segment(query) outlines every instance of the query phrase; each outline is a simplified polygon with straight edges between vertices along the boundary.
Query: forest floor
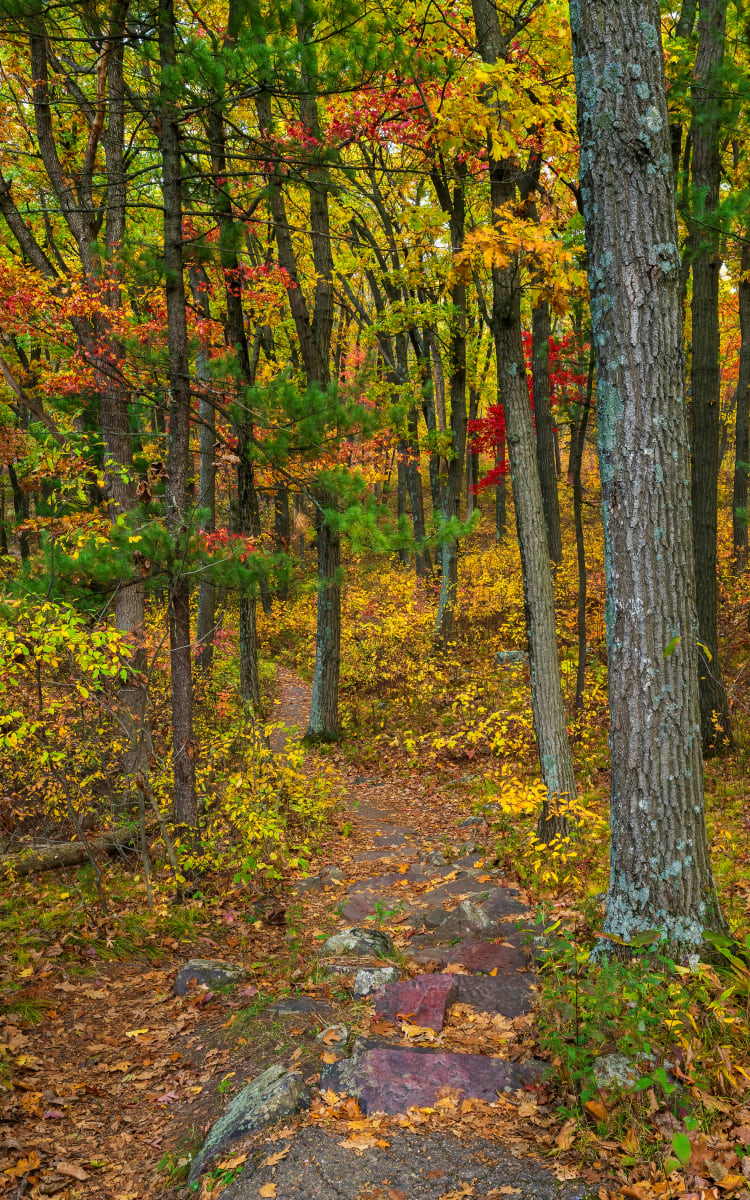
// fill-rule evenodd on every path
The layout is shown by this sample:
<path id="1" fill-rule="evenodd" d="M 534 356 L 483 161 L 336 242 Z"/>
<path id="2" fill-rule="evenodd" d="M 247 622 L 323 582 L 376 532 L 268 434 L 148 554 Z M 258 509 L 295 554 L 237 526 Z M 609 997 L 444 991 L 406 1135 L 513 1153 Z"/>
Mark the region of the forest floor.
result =
<path id="1" fill-rule="evenodd" d="M 405 1062 L 440 1051 L 491 1056 L 520 1068 L 535 1052 L 528 955 L 512 923 L 495 930 L 485 945 L 484 980 L 511 987 L 498 1004 L 452 1005 L 442 1033 L 411 1023 L 377 1019 L 368 1000 L 352 1000 L 350 978 L 327 974 L 320 964 L 321 940 L 338 929 L 353 925 L 389 931 L 403 976 L 429 972 L 475 978 L 469 938 L 449 950 L 423 937 L 420 964 L 409 958 L 414 930 L 435 905 L 425 894 L 439 887 L 444 916 L 479 888 L 502 899 L 507 884 L 493 865 L 487 824 L 470 821 L 470 798 L 459 777 L 436 787 L 425 779 L 368 767 L 366 776 L 336 753 L 332 756 L 344 784 L 345 800 L 311 870 L 339 867 L 341 873 L 303 890 L 233 888 L 216 898 L 196 896 L 171 910 L 163 903 L 147 920 L 87 912 L 85 936 L 75 937 L 41 915 L 46 909 L 44 880 L 15 882 L 12 903 L 20 910 L 35 898 L 40 918 L 35 927 L 4 920 L 0 958 L 2 976 L 19 972 L 18 945 L 24 946 L 23 989 L 0 1018 L 0 1034 L 11 1081 L 0 1098 L 0 1194 L 6 1197 L 104 1197 L 122 1200 L 171 1195 L 301 1198 L 343 1197 L 353 1200 L 419 1200 L 510 1196 L 525 1200 L 584 1195 L 576 1167 L 570 1149 L 573 1138 L 551 1105 L 553 1096 L 544 1083 L 519 1084 L 493 1100 L 463 1101 L 451 1086 L 435 1091 L 435 1103 L 420 1102 L 406 1115 L 365 1116 L 355 1102 L 315 1088 L 321 1072 L 348 1052 L 333 1034 L 318 1038 L 321 1027 L 345 1025 L 348 1047 L 362 1034 L 408 1054 Z M 226 1149 L 195 1190 L 185 1190 L 186 1165 L 208 1129 L 242 1085 L 274 1062 L 297 1068 L 313 1089 L 313 1104 L 307 1113 Z M 229 960 L 245 968 L 245 981 L 232 989 L 191 988 L 183 998 L 173 994 L 175 971 L 193 957 Z M 304 731 L 310 689 L 281 666 L 274 719 Z M 282 1017 L 271 1011 L 274 1003 L 293 994 L 314 1001 L 311 1012 Z M 73 877 L 57 908 L 75 902 L 80 891 Z M 509 887 L 510 909 L 522 912 L 523 895 Z M 587 1167 L 584 1183 L 599 1186 L 601 1172 Z"/>

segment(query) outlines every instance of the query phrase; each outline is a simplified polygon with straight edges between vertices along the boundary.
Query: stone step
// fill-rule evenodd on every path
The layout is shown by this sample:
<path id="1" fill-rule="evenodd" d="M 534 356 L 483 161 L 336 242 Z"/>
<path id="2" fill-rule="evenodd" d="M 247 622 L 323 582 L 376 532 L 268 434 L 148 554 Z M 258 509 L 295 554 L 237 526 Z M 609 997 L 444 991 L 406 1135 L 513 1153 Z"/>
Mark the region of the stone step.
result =
<path id="1" fill-rule="evenodd" d="M 531 1011 L 534 996 L 533 977 L 527 973 L 518 972 L 494 976 L 457 975 L 453 976 L 455 984 L 454 1002 L 466 1004 L 483 1013 L 499 1014 L 508 1018 L 513 1018 L 526 1014 Z"/>
<path id="2" fill-rule="evenodd" d="M 500 1094 L 532 1086 L 541 1081 L 544 1064 L 535 1060 L 521 1064 L 477 1054 L 463 1054 L 357 1043 L 354 1055 L 324 1068 L 320 1083 L 321 1089 L 330 1089 L 339 1094 L 356 1097 L 364 1113 L 382 1112 L 393 1115 L 406 1112 L 412 1106 L 424 1107 L 434 1104 L 442 1089 L 451 1088 L 466 1097 L 492 1101 Z"/>
<path id="3" fill-rule="evenodd" d="M 524 969 L 528 966 L 528 957 L 525 951 L 512 945 L 503 945 L 469 938 L 452 945 L 409 946 L 406 951 L 407 958 L 419 965 L 434 963 L 440 970 L 452 964 L 462 966 L 470 973 L 482 972 L 488 975 L 494 970 L 501 974 Z"/>

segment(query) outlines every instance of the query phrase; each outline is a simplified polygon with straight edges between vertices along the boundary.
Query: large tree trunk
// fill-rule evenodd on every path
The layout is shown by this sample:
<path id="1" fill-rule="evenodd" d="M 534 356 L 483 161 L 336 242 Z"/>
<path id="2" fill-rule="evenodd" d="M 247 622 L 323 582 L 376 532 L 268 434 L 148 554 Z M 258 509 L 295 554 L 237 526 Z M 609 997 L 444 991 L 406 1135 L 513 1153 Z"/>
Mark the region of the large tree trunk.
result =
<path id="1" fill-rule="evenodd" d="M 710 754 L 732 744 L 731 717 L 718 654 L 717 608 L 717 523 L 720 425 L 720 357 L 719 290 L 721 263 L 717 213 L 721 172 L 719 75 L 724 54 L 727 0 L 699 0 L 699 41 L 693 80 L 692 178 L 698 221 L 690 221 L 693 278 L 691 388 L 692 509 L 699 640 L 699 665 L 701 732 L 704 753 Z"/>
<path id="2" fill-rule="evenodd" d="M 176 63 L 174 0 L 159 0 L 159 22 L 162 178 L 164 217 L 164 252 L 170 397 L 166 501 L 166 521 L 173 543 L 173 569 L 170 581 L 170 630 L 173 763 L 175 818 L 178 824 L 192 830 L 197 822 L 192 715 L 192 660 L 189 581 L 182 564 L 183 545 L 188 526 L 188 476 L 190 449 L 190 389 L 185 290 L 183 268 L 181 164 L 179 117 L 174 97 L 176 84 L 169 76 Z"/>
<path id="3" fill-rule="evenodd" d="M 515 261 L 507 267 L 493 269 L 492 324 L 498 368 L 499 397 L 505 412 L 510 470 L 521 557 L 530 665 L 532 711 L 542 777 L 548 793 L 538 825 L 538 837 L 547 842 L 568 832 L 564 806 L 577 793 L 568 736 L 558 660 L 553 586 L 536 452 L 536 446 L 526 376 L 521 323 L 519 265 Z M 487 64 L 497 63 L 507 51 L 499 23 L 498 12 L 491 0 L 472 0 L 479 50 Z M 515 198 L 517 169 L 511 161 L 498 161 L 493 155 L 491 138 L 488 144 L 492 210 L 498 217 Z"/>
<path id="4" fill-rule="evenodd" d="M 689 456 L 684 395 L 684 368 L 680 298 L 680 267 L 658 0 L 622 0 L 615 6 L 596 0 L 577 0 L 570 4 L 578 101 L 581 174 L 597 376 L 599 449 L 607 575 L 611 776 L 611 869 L 604 932 L 626 942 L 645 931 L 660 930 L 671 952 L 700 947 L 704 930 L 724 927 L 710 866 L 705 825 L 699 718 L 695 589 L 689 502 Z"/>
<path id="5" fill-rule="evenodd" d="M 550 558 L 557 567 L 562 563 L 562 547 L 555 453 L 554 428 L 551 406 L 549 356 L 549 343 L 551 328 L 549 305 L 545 299 L 532 312 L 532 363 L 537 461 L 541 486 L 546 530 Z"/>
<path id="6" fill-rule="evenodd" d="M 736 400 L 736 442 L 733 499 L 733 540 L 737 571 L 742 571 L 747 568 L 748 556 L 748 475 L 750 470 L 750 247 L 747 240 L 743 243 L 741 255 L 741 273 L 738 289 L 739 320 L 741 337 L 739 371 Z M 746 231 L 746 240 L 750 233 Z"/>

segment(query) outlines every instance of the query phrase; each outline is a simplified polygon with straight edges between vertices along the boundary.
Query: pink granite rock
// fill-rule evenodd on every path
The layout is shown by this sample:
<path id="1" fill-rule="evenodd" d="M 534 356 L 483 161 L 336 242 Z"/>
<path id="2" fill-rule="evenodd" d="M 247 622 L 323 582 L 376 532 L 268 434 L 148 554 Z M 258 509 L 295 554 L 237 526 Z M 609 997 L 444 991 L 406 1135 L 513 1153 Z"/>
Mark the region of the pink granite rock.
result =
<path id="1" fill-rule="evenodd" d="M 321 1077 L 321 1086 L 339 1093 L 357 1097 L 363 1112 L 403 1113 L 413 1106 L 432 1105 L 443 1088 L 454 1089 L 469 1098 L 493 1100 L 501 1093 L 531 1086 L 541 1080 L 544 1064 L 535 1061 L 519 1064 L 481 1055 L 411 1050 L 388 1046 L 363 1046 L 351 1059 L 340 1060 L 335 1065 L 325 1068 Z"/>
<path id="2" fill-rule="evenodd" d="M 455 978 L 451 975 L 426 974 L 388 985 L 377 992 L 373 998 L 376 1015 L 394 1021 L 400 1018 L 406 1019 L 414 1024 L 440 1032 L 443 1027 L 446 1009 L 456 996 Z"/>

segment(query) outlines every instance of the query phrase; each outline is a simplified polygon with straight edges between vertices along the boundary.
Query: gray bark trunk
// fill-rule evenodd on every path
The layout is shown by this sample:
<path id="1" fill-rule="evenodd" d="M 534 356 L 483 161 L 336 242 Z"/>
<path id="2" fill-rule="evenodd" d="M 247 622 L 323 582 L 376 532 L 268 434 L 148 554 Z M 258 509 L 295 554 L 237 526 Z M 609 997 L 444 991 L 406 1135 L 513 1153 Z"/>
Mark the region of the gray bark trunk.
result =
<path id="1" fill-rule="evenodd" d="M 721 262 L 717 212 L 721 174 L 720 135 L 721 103 L 718 94 L 726 33 L 727 0 L 700 0 L 698 25 L 699 41 L 693 79 L 692 166 L 693 202 L 698 208 L 698 221 L 690 223 L 693 273 L 691 387 L 692 507 L 699 641 L 699 675 L 702 745 L 705 754 L 712 754 L 732 744 L 731 717 L 718 654 L 717 608 L 717 526 L 720 424 L 720 357 L 719 290 Z"/>
<path id="2" fill-rule="evenodd" d="M 196 356 L 196 373 L 200 389 L 199 398 L 199 508 L 206 511 L 208 515 L 202 519 L 203 528 L 210 532 L 216 529 L 216 442 L 214 409 L 207 394 L 209 379 L 204 353 L 201 349 Z M 198 591 L 198 608 L 196 638 L 199 648 L 196 664 L 197 669 L 208 674 L 212 666 L 216 625 L 216 585 L 209 579 L 201 579 Z M 190 275 L 193 299 L 204 319 L 210 318 L 210 307 L 208 295 L 208 281 L 203 270 L 193 270 Z"/>
<path id="3" fill-rule="evenodd" d="M 537 462 L 541 486 L 545 523 L 550 558 L 557 567 L 562 561 L 562 548 L 553 423 L 550 392 L 549 347 L 551 329 L 549 303 L 544 300 L 533 310 L 532 323 L 532 372 L 533 380 Z"/>
<path id="4" fill-rule="evenodd" d="M 192 716 L 192 667 L 189 580 L 182 567 L 182 542 L 188 526 L 188 474 L 190 451 L 190 387 L 182 240 L 181 148 L 178 113 L 173 96 L 174 83 L 165 82 L 166 70 L 173 69 L 176 62 L 174 0 L 159 0 L 159 44 L 162 73 L 161 92 L 161 139 L 164 222 L 164 256 L 170 391 L 168 469 L 166 493 L 166 522 L 173 541 L 173 569 L 170 581 L 170 625 L 173 767 L 175 816 L 178 824 L 193 830 L 197 823 Z"/>
<path id="5" fill-rule="evenodd" d="M 733 540 L 737 571 L 743 571 L 747 568 L 748 556 L 748 476 L 750 469 L 750 278 L 750 246 L 744 242 L 741 255 L 741 276 L 738 288 L 739 321 L 741 334 L 740 357 L 736 404 L 736 446 L 733 497 Z"/>
<path id="6" fill-rule="evenodd" d="M 576 788 L 560 679 L 556 634 L 553 581 L 547 544 L 541 487 L 536 457 L 536 445 L 526 378 L 521 325 L 519 267 L 515 262 L 504 268 L 493 268 L 492 324 L 497 358 L 499 394 L 505 412 L 509 461 L 521 557 L 529 652 L 532 710 L 542 778 L 548 792 L 538 826 L 539 837 L 547 842 L 568 832 L 563 811 L 566 800 L 575 797 Z M 507 52 L 493 0 L 472 0 L 480 54 L 485 62 L 493 65 Z M 515 199 L 517 169 L 513 162 L 495 160 L 490 140 L 489 149 L 492 211 L 496 214 Z"/>
<path id="7" fill-rule="evenodd" d="M 689 455 L 684 393 L 684 368 L 680 298 L 680 267 L 658 0 L 622 0 L 615 6 L 599 0 L 573 0 L 570 5 L 578 102 L 581 176 L 597 374 L 599 450 L 606 554 L 611 759 L 611 855 L 605 933 L 627 942 L 643 931 L 660 930 L 671 949 L 699 948 L 705 929 L 724 928 L 710 866 L 705 825 L 697 675 L 697 630 L 689 498 Z"/>
<path id="8" fill-rule="evenodd" d="M 316 510 L 316 521 L 318 565 L 318 598 L 316 654 L 310 717 L 306 736 L 313 741 L 335 740 L 339 737 L 338 714 L 338 697 L 340 658 L 340 585 L 338 577 L 340 568 L 340 541 L 338 531 L 332 527 L 322 511 Z"/>

